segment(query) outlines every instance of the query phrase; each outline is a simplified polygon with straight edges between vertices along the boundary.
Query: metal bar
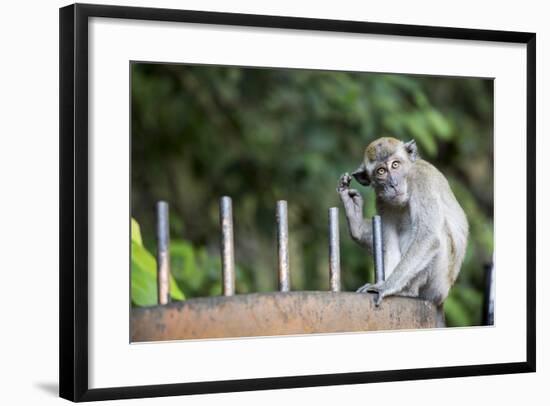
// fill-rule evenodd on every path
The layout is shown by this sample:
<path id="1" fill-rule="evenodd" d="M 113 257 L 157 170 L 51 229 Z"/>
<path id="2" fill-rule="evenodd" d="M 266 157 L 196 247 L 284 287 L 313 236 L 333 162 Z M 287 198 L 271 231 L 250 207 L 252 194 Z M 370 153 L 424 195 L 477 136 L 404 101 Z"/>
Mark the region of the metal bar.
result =
<path id="1" fill-rule="evenodd" d="M 385 277 L 384 265 L 383 250 L 382 225 L 382 220 L 379 215 L 375 215 L 372 220 L 373 242 L 373 248 L 375 271 L 375 283 L 384 281 Z"/>
<path id="2" fill-rule="evenodd" d="M 288 215 L 287 202 L 283 200 L 277 202 L 277 209 L 276 213 L 277 227 L 278 257 L 278 271 L 279 291 L 284 292 L 290 291 L 290 277 L 289 262 L 288 239 Z"/>
<path id="3" fill-rule="evenodd" d="M 223 196 L 220 201 L 220 213 L 221 235 L 221 250 L 223 289 L 222 294 L 225 296 L 232 296 L 235 292 L 235 275 L 234 252 L 233 218 L 232 209 L 232 202 L 231 198 L 227 196 Z"/>
<path id="4" fill-rule="evenodd" d="M 334 292 L 339 292 L 341 288 L 340 249 L 339 226 L 338 207 L 333 207 L 329 209 L 329 276 L 330 290 Z"/>
<path id="5" fill-rule="evenodd" d="M 495 286 L 494 263 L 489 263 L 484 266 L 485 276 L 485 286 L 483 306 L 482 325 L 494 325 L 494 306 Z"/>
<path id="6" fill-rule="evenodd" d="M 170 265 L 169 246 L 170 242 L 169 229 L 169 207 L 167 202 L 159 201 L 156 205 L 157 225 L 156 223 L 157 241 L 157 285 L 158 303 L 162 305 L 169 303 L 170 299 L 169 285 Z"/>

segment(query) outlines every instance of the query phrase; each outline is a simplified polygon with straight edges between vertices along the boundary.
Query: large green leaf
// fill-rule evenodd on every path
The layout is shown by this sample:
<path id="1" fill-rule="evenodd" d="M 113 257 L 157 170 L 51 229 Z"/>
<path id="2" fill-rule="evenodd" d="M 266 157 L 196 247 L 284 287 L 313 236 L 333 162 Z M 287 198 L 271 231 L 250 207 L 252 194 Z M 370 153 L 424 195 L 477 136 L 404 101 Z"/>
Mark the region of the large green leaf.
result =
<path id="1" fill-rule="evenodd" d="M 147 251 L 141 244 L 141 237 L 138 223 L 132 218 L 132 241 L 131 264 L 131 295 L 132 303 L 139 306 L 151 306 L 157 304 L 157 284 L 156 261 L 152 254 Z M 172 299 L 179 300 L 184 300 L 184 296 L 175 281 L 172 275 L 170 275 L 170 295 Z"/>
<path id="2" fill-rule="evenodd" d="M 138 245 L 143 246 L 142 240 L 140 227 L 138 222 L 133 218 L 131 218 L 131 240 L 132 242 L 136 242 Z"/>

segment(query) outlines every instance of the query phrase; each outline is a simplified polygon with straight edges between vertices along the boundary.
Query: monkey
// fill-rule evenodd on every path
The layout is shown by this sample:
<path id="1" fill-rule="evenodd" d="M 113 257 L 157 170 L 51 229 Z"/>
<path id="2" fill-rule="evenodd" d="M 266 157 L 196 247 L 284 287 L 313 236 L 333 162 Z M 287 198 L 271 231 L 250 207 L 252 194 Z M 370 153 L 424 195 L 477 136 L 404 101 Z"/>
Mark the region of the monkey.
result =
<path id="1" fill-rule="evenodd" d="M 383 227 L 382 235 L 384 246 L 383 256 L 385 265 L 386 279 L 375 284 L 367 283 L 356 291 L 362 293 L 370 292 L 377 293 L 374 305 L 379 306 L 384 298 L 390 296 L 416 297 L 433 302 L 442 315 L 442 305 L 458 276 L 465 255 L 468 237 L 468 224 L 466 216 L 451 189 L 445 177 L 435 166 L 420 158 L 415 140 L 404 142 L 392 137 L 383 137 L 372 142 L 365 148 L 362 165 L 350 175 L 346 173 L 339 178 L 337 191 L 344 206 L 349 232 L 353 240 L 372 254 L 373 238 L 371 224 L 363 218 L 363 198 L 357 190 L 349 187 L 353 177 L 360 185 L 373 187 L 376 195 L 376 209 L 382 219 Z"/>

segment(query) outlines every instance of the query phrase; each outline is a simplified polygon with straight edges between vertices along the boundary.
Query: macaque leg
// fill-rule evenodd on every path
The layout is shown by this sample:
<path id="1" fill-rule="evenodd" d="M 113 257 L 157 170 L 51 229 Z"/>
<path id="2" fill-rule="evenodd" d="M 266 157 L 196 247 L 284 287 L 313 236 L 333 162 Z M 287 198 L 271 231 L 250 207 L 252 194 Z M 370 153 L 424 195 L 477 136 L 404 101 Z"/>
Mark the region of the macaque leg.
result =
<path id="1" fill-rule="evenodd" d="M 436 254 L 439 245 L 438 241 L 426 236 L 425 238 L 415 238 L 415 242 L 413 243 L 391 275 L 384 281 L 367 288 L 366 291 L 371 292 L 377 292 L 378 296 L 375 305 L 379 305 L 384 297 L 395 295 L 400 296 L 411 292 L 414 293 L 420 286 L 421 280 L 427 280 L 429 265 L 433 260 Z M 415 287 L 415 282 L 418 282 Z"/>

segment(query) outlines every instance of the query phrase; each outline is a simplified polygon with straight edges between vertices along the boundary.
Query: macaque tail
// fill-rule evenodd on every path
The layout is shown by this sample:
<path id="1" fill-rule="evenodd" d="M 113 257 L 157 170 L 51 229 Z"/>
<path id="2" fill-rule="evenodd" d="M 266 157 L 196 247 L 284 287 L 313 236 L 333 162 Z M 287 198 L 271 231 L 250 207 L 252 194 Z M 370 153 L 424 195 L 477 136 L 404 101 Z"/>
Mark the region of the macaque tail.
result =
<path id="1" fill-rule="evenodd" d="M 443 304 L 441 304 L 437 306 L 436 325 L 437 328 L 442 328 L 446 327 L 446 323 L 445 318 L 444 308 Z"/>

